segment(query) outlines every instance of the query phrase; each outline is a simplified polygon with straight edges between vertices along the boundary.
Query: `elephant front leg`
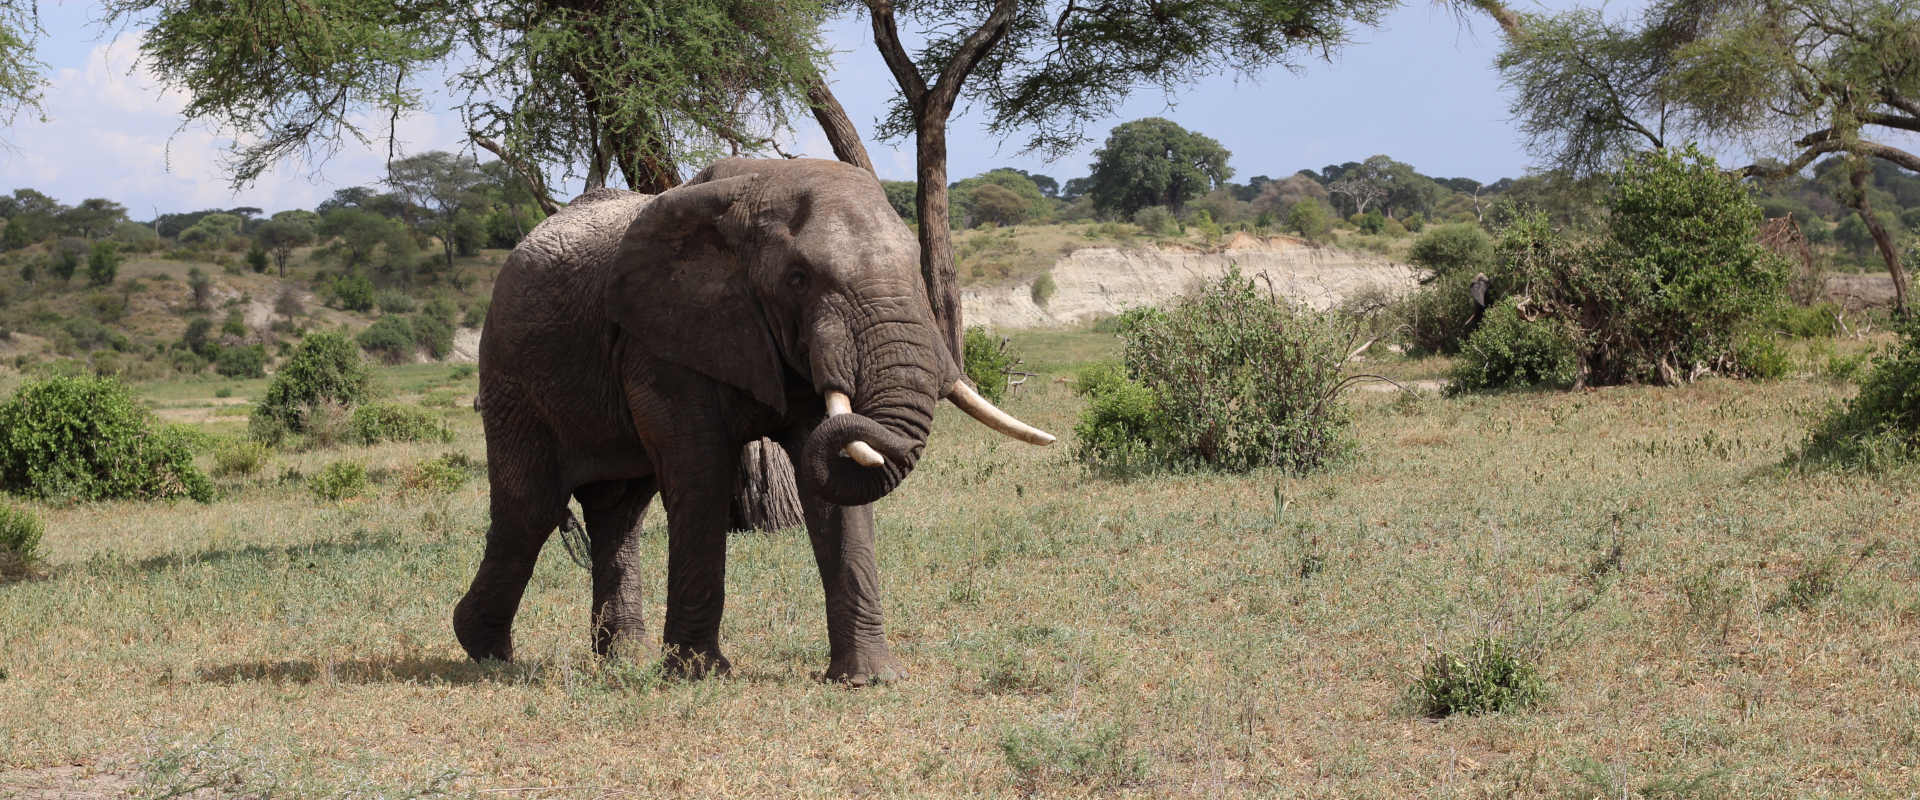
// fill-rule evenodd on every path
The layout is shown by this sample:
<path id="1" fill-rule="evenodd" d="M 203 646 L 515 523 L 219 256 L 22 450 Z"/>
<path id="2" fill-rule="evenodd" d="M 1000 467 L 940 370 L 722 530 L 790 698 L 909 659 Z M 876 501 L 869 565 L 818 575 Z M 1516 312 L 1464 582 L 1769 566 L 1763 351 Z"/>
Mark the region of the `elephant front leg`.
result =
<path id="1" fill-rule="evenodd" d="M 664 487 L 669 526 L 667 606 L 663 625 L 665 665 L 669 673 L 690 678 L 727 674 L 731 665 L 719 648 L 718 637 L 724 606 L 727 533 L 733 480 L 732 450 L 721 459 L 703 469 L 674 471 L 672 482 Z"/>
<path id="2" fill-rule="evenodd" d="M 871 505 L 844 507 L 806 496 L 802 493 L 810 538 L 824 588 L 831 659 L 824 678 L 857 686 L 905 679 L 906 672 L 892 654 L 885 637 L 878 572 L 874 547 L 875 524 Z"/>

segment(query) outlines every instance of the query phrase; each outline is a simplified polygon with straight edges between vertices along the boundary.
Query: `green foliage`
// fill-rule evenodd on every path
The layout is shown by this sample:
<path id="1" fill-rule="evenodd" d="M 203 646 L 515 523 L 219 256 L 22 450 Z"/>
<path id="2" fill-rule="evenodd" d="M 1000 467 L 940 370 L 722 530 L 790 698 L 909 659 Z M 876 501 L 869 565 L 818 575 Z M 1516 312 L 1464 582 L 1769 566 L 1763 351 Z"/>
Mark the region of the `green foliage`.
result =
<path id="1" fill-rule="evenodd" d="M 955 227 L 972 227 L 989 223 L 1002 226 L 1016 225 L 1047 216 L 1053 206 L 1028 176 L 1016 170 L 1001 168 L 961 181 L 950 189 L 950 220 Z M 908 194 L 907 201 L 912 203 L 912 195 Z"/>
<path id="2" fill-rule="evenodd" d="M 337 307 L 347 310 L 363 312 L 372 310 L 375 302 L 375 287 L 369 278 L 359 274 L 351 274 L 340 277 L 331 283 L 329 290 Z"/>
<path id="3" fill-rule="evenodd" d="M 1467 329 L 1475 308 L 1470 291 L 1474 274 L 1455 272 L 1440 277 L 1410 293 L 1391 306 L 1395 320 L 1404 334 L 1409 355 L 1450 354 L 1457 353 L 1470 333 Z M 1489 301 L 1497 295 L 1489 290 Z"/>
<path id="4" fill-rule="evenodd" d="M 1471 224 L 1436 225 L 1419 236 L 1410 248 L 1408 259 L 1411 263 L 1424 267 L 1441 277 L 1457 274 L 1471 275 L 1492 270 L 1495 257 L 1493 241 L 1479 226 Z"/>
<path id="5" fill-rule="evenodd" d="M 474 328 L 479 328 L 484 325 L 490 306 L 490 298 L 480 298 L 473 301 L 466 309 L 461 321 L 463 327 Z"/>
<path id="6" fill-rule="evenodd" d="M 1134 212 L 1131 218 L 1134 224 L 1138 226 L 1147 234 L 1157 236 L 1169 236 L 1178 233 L 1178 224 L 1173 214 L 1166 207 L 1157 205 L 1142 208 Z"/>
<path id="7" fill-rule="evenodd" d="M 916 206 L 917 184 L 913 181 L 898 181 L 882 180 L 882 186 L 889 203 L 903 221 L 911 225 L 917 221 L 917 210 Z"/>
<path id="8" fill-rule="evenodd" d="M 421 314 L 441 322 L 450 327 L 454 324 L 459 317 L 459 309 L 451 300 L 444 296 L 435 296 L 421 306 Z"/>
<path id="9" fill-rule="evenodd" d="M 1578 376 L 1579 361 L 1574 333 L 1564 321 L 1551 318 L 1531 320 L 1522 317 L 1510 298 L 1488 309 L 1482 324 L 1464 343 L 1450 373 L 1447 391 L 1451 393 L 1513 388 L 1565 388 L 1573 385 Z"/>
<path id="10" fill-rule="evenodd" d="M 330 502 L 336 502 L 359 496 L 368 489 L 367 470 L 358 462 L 342 461 L 329 464 L 308 480 L 307 488 L 318 499 Z"/>
<path id="11" fill-rule="evenodd" d="M 476 464 L 462 454 L 448 454 L 414 465 L 406 471 L 402 479 L 403 486 L 409 491 L 427 494 L 445 494 L 453 491 L 483 471 L 483 465 Z"/>
<path id="12" fill-rule="evenodd" d="M 1017 361 L 1006 349 L 1003 342 L 997 340 L 982 327 L 974 326 L 966 330 L 963 338 L 964 358 L 964 369 L 968 377 L 978 388 L 982 396 L 995 403 L 1003 401 L 1009 382 L 1007 372 Z"/>
<path id="13" fill-rule="evenodd" d="M 454 334 L 453 328 L 450 323 L 432 314 L 424 313 L 415 316 L 411 319 L 410 324 L 415 344 L 427 351 L 433 359 L 443 359 L 452 353 Z"/>
<path id="14" fill-rule="evenodd" d="M 351 436 L 358 443 L 370 445 L 384 441 L 407 442 L 427 441 L 450 442 L 453 434 L 433 413 L 419 407 L 393 404 L 371 404 L 358 407 L 352 413 L 350 425 Z"/>
<path id="15" fill-rule="evenodd" d="M 1371 235 L 1381 234 L 1385 228 L 1387 218 L 1377 210 L 1370 210 L 1364 214 L 1356 214 L 1349 220 L 1360 232 Z"/>
<path id="16" fill-rule="evenodd" d="M 1155 117 L 1124 123 L 1114 128 L 1101 149 L 1095 150 L 1089 192 L 1097 208 L 1104 213 L 1127 217 L 1146 207 L 1165 206 L 1177 211 L 1187 202 L 1232 177 L 1233 171 L 1227 164 L 1230 153 L 1212 138 L 1185 129 L 1169 120 Z"/>
<path id="17" fill-rule="evenodd" d="M 1050 787 L 1055 791 L 1091 789 L 1097 792 L 1110 792 L 1139 782 L 1147 775 L 1145 758 L 1127 747 L 1128 732 L 1121 724 L 1099 726 L 1083 736 L 1066 727 L 1022 725 L 1011 728 L 999 738 L 1000 750 L 1018 785 L 1029 795 Z"/>
<path id="18" fill-rule="evenodd" d="M 414 327 L 406 316 L 387 315 L 381 317 L 357 335 L 355 340 L 361 348 L 389 363 L 398 363 L 404 361 L 414 353 L 416 346 Z"/>
<path id="19" fill-rule="evenodd" d="M 1162 421 L 1153 391 L 1127 377 L 1124 367 L 1118 363 L 1106 362 L 1087 366 L 1080 371 L 1074 384 L 1075 393 L 1089 399 L 1075 426 L 1076 458 L 1103 474 L 1123 476 L 1151 471 L 1157 466 L 1152 446 Z"/>
<path id="20" fill-rule="evenodd" d="M 1860 380 L 1860 391 L 1843 405 L 1828 409 L 1826 416 L 1813 427 L 1802 446 L 1798 458 L 1804 464 L 1880 471 L 1920 459 L 1920 321 L 1905 324 L 1900 341 L 1874 359 L 1872 368 Z"/>
<path id="21" fill-rule="evenodd" d="M 76 500 L 190 498 L 204 503 L 212 500 L 212 484 L 194 465 L 189 443 L 175 429 L 156 429 L 149 413 L 137 405 L 129 391 L 115 380 L 104 378 L 56 377 L 26 383 L 0 409 L 0 485 L 12 492 L 38 498 Z"/>
<path id="22" fill-rule="evenodd" d="M 78 270 L 81 258 L 78 252 L 68 248 L 57 248 L 52 256 L 49 272 L 63 283 L 68 282 Z"/>
<path id="23" fill-rule="evenodd" d="M 416 301 L 410 296 L 401 292 L 389 290 L 379 292 L 376 298 L 376 305 L 383 312 L 389 314 L 401 314 L 413 312 L 417 306 Z"/>
<path id="24" fill-rule="evenodd" d="M 270 264 L 268 252 L 256 243 L 248 249 L 245 255 L 245 262 L 254 273 L 265 273 Z"/>
<path id="25" fill-rule="evenodd" d="M 370 392 L 371 376 L 361 359 L 358 348 L 341 333 L 316 333 L 306 337 L 291 357 L 279 369 L 249 421 L 249 431 L 254 438 L 275 444 L 287 433 L 306 433 L 317 410 L 324 406 L 350 408 L 364 401 Z"/>
<path id="26" fill-rule="evenodd" d="M 1035 278 L 1030 288 L 1030 296 L 1035 305 L 1044 308 L 1057 292 L 1057 285 L 1050 271 L 1042 273 Z"/>
<path id="27" fill-rule="evenodd" d="M 1781 304 L 1763 321 L 1763 327 L 1770 331 L 1798 338 L 1832 337 L 1837 331 L 1837 323 L 1841 310 L 1837 304 L 1830 302 L 1823 302 L 1812 305 Z"/>
<path id="28" fill-rule="evenodd" d="M 218 477 L 249 476 L 257 473 L 267 460 L 270 449 L 263 444 L 249 439 L 239 439 L 223 442 L 214 449 L 214 465 L 213 474 Z"/>
<path id="29" fill-rule="evenodd" d="M 1786 377 L 1791 372 L 1792 362 L 1790 355 L 1774 336 L 1758 330 L 1750 330 L 1737 338 L 1730 354 L 1731 362 L 1728 370 L 1731 375 L 1762 380 L 1774 380 Z"/>
<path id="30" fill-rule="evenodd" d="M 118 244 L 112 241 L 98 241 L 91 246 L 88 261 L 88 270 L 89 282 L 96 286 L 110 285 L 115 280 L 122 258 L 118 251 Z"/>
<path id="31" fill-rule="evenodd" d="M 215 360 L 215 370 L 219 375 L 235 378 L 259 378 L 265 375 L 266 354 L 264 346 L 259 344 L 228 347 L 221 349 Z"/>
<path id="32" fill-rule="evenodd" d="M 0 583 L 25 577 L 32 573 L 42 558 L 41 544 L 44 534 L 44 524 L 31 511 L 0 503 Z"/>
<path id="33" fill-rule="evenodd" d="M 1348 412 L 1337 396 L 1346 342 L 1333 315 L 1285 305 L 1264 295 L 1235 268 L 1227 276 L 1175 301 L 1168 310 L 1131 312 L 1121 323 L 1127 376 L 1151 393 L 1150 409 L 1126 382 L 1084 375 L 1093 402 L 1081 421 L 1095 443 L 1083 446 L 1083 461 L 1098 471 L 1136 471 L 1141 464 L 1167 468 L 1204 468 L 1235 472 L 1275 465 L 1296 473 L 1315 470 L 1342 456 L 1350 447 Z M 1118 437 L 1138 435 L 1138 446 L 1124 445 Z"/>
<path id="34" fill-rule="evenodd" d="M 1475 640 L 1463 654 L 1441 652 L 1433 653 L 1423 666 L 1421 675 L 1408 690 L 1409 698 L 1422 715 L 1439 718 L 1459 713 L 1472 715 L 1520 710 L 1544 701 L 1547 693 L 1537 668 L 1520 648 L 1504 640 L 1483 637 Z"/>
<path id="35" fill-rule="evenodd" d="M 1287 213 L 1286 228 L 1307 241 L 1317 243 L 1322 241 L 1332 229 L 1332 214 L 1325 204 L 1318 200 L 1309 199 L 1294 203 Z"/>

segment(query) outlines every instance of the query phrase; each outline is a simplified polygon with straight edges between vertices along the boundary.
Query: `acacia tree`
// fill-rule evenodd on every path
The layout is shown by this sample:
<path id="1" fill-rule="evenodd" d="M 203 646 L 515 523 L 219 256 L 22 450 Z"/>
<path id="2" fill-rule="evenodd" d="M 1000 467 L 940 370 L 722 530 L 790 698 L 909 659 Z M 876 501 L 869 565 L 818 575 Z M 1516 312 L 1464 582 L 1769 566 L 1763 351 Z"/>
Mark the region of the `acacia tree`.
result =
<path id="1" fill-rule="evenodd" d="M 817 116 L 846 123 L 826 130 L 837 149 L 859 150 L 858 140 L 842 140 L 852 128 L 814 67 L 823 55 L 816 37 L 822 11 L 817 0 L 659 0 L 649 3 L 513 0 L 462 3 L 311 0 L 209 5 L 178 0 L 109 0 L 110 22 L 151 21 L 142 43 L 143 58 L 166 85 L 189 93 L 185 116 L 237 135 L 232 165 L 235 185 L 245 185 L 283 158 L 322 160 L 350 140 L 369 142 L 384 135 L 393 154 L 393 121 L 424 106 L 419 83 L 456 68 L 450 82 L 471 143 L 509 164 L 548 213 L 558 208 L 546 180 L 551 174 L 584 179 L 588 189 L 620 182 L 633 191 L 659 192 L 680 182 L 681 167 L 719 156 L 768 151 L 795 109 L 813 107 Z"/>
<path id="2" fill-rule="evenodd" d="M 1849 159 L 1849 181 L 1840 194 L 1869 230 L 1894 283 L 1896 313 L 1906 312 L 1908 289 L 1898 250 L 1873 210 L 1867 186 L 1876 160 L 1920 173 L 1920 157 L 1881 138 L 1892 131 L 1920 131 L 1920 0 L 1762 0 L 1748 4 L 1717 0 L 1663 0 L 1646 11 L 1638 28 L 1604 21 L 1597 12 L 1579 10 L 1551 16 L 1524 15 L 1498 64 L 1518 91 L 1514 107 L 1537 152 L 1574 173 L 1602 170 L 1637 148 L 1662 148 L 1681 135 L 1737 142 L 1785 157 L 1759 161 L 1737 170 L 1743 174 L 1771 178 L 1797 174 L 1823 155 L 1840 154 Z"/>
<path id="3" fill-rule="evenodd" d="M 834 0 L 838 8 L 860 8 L 869 16 L 876 46 L 901 92 L 879 132 L 886 138 L 914 137 L 916 151 L 916 216 L 921 221 L 948 219 L 947 126 L 955 104 L 965 98 L 987 112 L 987 131 L 1000 137 L 1026 131 L 1025 149 L 1063 155 L 1085 142 L 1084 124 L 1105 115 L 1137 86 L 1156 86 L 1169 93 L 1200 78 L 1223 73 L 1255 75 L 1272 66 L 1292 67 L 1300 53 L 1325 55 L 1345 41 L 1348 21 L 1371 24 L 1396 0 L 1271 0 L 1263 2 L 1116 0 L 1099 4 L 1038 0 Z M 923 272 L 935 316 L 958 360 L 963 331 L 951 233 L 944 224 L 918 226 Z M 899 32 L 901 17 L 917 26 L 924 41 L 917 52 L 909 52 Z"/>
<path id="4" fill-rule="evenodd" d="M 1103 211 L 1129 216 L 1143 207 L 1165 205 L 1178 215 L 1186 201 L 1222 184 L 1234 174 L 1227 161 L 1231 154 L 1217 141 L 1162 118 L 1154 117 L 1124 123 L 1114 128 L 1102 148 L 1094 151 L 1090 190 L 1095 206 Z"/>
<path id="5" fill-rule="evenodd" d="M 387 184 L 423 212 L 423 231 L 440 239 L 448 272 L 452 273 L 455 250 L 454 229 L 465 213 L 486 201 L 481 191 L 490 181 L 474 159 L 442 151 L 431 151 L 391 162 Z"/>
<path id="6" fill-rule="evenodd" d="M 0 0 L 0 126 L 10 124 L 20 109 L 39 111 L 44 66 L 35 57 L 36 40 L 40 32 L 35 3 L 12 0 Z"/>

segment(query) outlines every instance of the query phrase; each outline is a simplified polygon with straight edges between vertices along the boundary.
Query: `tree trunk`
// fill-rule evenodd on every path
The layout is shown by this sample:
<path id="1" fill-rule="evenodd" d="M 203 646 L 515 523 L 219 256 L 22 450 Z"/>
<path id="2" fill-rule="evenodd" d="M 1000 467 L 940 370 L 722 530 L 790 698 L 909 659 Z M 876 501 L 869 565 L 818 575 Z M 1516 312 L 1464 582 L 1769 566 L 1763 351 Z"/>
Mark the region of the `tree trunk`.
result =
<path id="1" fill-rule="evenodd" d="M 804 525 L 804 515 L 797 495 L 793 467 L 784 449 L 772 441 L 763 438 L 747 444 L 741 452 L 741 466 L 731 511 L 731 528 L 737 530 L 756 530 L 768 532 Z"/>
<path id="2" fill-rule="evenodd" d="M 1853 207 L 1867 227 L 1886 264 L 1892 280 L 1894 292 L 1894 315 L 1903 318 L 1907 313 L 1907 280 L 1897 252 L 1889 235 L 1873 211 L 1866 189 L 1866 181 L 1871 173 L 1866 158 L 1856 158 L 1850 177 L 1853 193 Z"/>
<path id="3" fill-rule="evenodd" d="M 924 119 L 917 128 L 916 143 L 917 180 L 916 203 L 922 271 L 935 320 L 945 338 L 956 363 L 964 363 L 963 322 L 956 276 L 949 212 L 947 173 L 946 119 Z"/>
<path id="4" fill-rule="evenodd" d="M 871 173 L 875 173 L 875 169 L 854 125 L 843 107 L 827 86 L 823 76 L 817 76 L 807 89 L 807 96 L 811 104 L 813 113 L 838 160 L 860 167 Z"/>

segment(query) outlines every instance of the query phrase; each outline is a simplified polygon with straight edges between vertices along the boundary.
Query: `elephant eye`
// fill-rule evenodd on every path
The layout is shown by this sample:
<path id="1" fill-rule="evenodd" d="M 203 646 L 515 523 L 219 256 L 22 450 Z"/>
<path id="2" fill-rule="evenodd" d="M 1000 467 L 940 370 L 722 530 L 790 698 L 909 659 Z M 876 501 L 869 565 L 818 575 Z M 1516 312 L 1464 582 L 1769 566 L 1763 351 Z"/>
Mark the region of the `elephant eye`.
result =
<path id="1" fill-rule="evenodd" d="M 807 283 L 808 277 L 805 271 L 797 268 L 790 271 L 786 278 L 786 282 L 789 288 L 796 290 L 803 289 Z"/>

